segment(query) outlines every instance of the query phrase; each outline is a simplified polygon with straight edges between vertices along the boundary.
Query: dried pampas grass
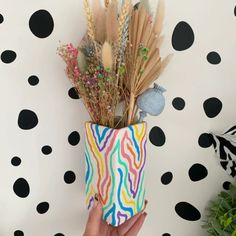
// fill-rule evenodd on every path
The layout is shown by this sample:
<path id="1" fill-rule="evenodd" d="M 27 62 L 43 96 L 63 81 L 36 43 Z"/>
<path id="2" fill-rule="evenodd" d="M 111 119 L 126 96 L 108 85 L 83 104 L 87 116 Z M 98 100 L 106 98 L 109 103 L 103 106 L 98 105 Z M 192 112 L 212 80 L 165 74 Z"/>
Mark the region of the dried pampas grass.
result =
<path id="1" fill-rule="evenodd" d="M 106 38 L 106 12 L 104 7 L 102 7 L 100 0 L 94 0 L 93 8 L 93 12 L 94 22 L 96 22 L 96 24 L 94 24 L 95 35 L 95 39 L 98 43 L 102 44 L 105 42 Z"/>
<path id="2" fill-rule="evenodd" d="M 106 41 L 103 45 L 102 50 L 102 61 L 103 65 L 106 70 L 111 71 L 113 68 L 113 56 L 112 49 L 111 45 L 107 42 Z"/>
<path id="3" fill-rule="evenodd" d="M 117 43 L 118 39 L 118 19 L 117 21 L 118 13 L 118 4 L 117 0 L 112 0 L 112 1 L 107 8 L 106 19 L 106 32 L 107 36 L 106 39 L 109 43 L 113 44 Z"/>

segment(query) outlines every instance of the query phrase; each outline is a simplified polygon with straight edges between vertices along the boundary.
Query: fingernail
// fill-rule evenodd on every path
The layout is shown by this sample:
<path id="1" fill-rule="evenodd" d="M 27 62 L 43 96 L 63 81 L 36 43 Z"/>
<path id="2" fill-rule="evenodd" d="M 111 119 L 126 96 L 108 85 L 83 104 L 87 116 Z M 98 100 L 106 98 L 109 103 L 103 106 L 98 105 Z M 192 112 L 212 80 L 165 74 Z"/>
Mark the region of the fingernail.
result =
<path id="1" fill-rule="evenodd" d="M 145 210 L 148 203 L 148 200 L 145 200 L 143 210 L 141 211 L 144 211 Z"/>
<path id="2" fill-rule="evenodd" d="M 97 194 L 95 194 L 94 199 L 93 208 L 96 208 L 98 204 L 98 198 Z"/>

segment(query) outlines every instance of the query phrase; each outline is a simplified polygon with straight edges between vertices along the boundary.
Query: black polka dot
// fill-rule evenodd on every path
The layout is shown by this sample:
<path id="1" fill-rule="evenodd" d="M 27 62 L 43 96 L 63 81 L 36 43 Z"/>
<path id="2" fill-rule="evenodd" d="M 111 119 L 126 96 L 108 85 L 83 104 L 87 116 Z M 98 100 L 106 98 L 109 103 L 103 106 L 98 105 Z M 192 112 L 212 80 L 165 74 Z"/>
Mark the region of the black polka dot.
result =
<path id="1" fill-rule="evenodd" d="M 173 178 L 173 174 L 171 172 L 167 172 L 163 174 L 161 178 L 161 180 L 162 184 L 167 185 L 171 182 Z"/>
<path id="2" fill-rule="evenodd" d="M 168 233 L 164 233 L 164 234 L 161 235 L 163 236 L 172 236 Z"/>
<path id="3" fill-rule="evenodd" d="M 68 95 L 73 99 L 79 99 L 79 97 L 78 93 L 77 93 L 75 88 L 73 87 L 68 90 Z"/>
<path id="4" fill-rule="evenodd" d="M 180 97 L 177 97 L 173 99 L 172 104 L 175 109 L 179 110 L 183 110 L 185 106 L 185 102 L 184 99 Z"/>
<path id="5" fill-rule="evenodd" d="M 149 134 L 149 138 L 151 143 L 156 146 L 163 146 L 165 142 L 166 138 L 164 133 L 162 129 L 159 127 L 156 126 L 152 128 Z"/>
<path id="6" fill-rule="evenodd" d="M 69 144 L 73 145 L 74 146 L 78 144 L 80 140 L 80 136 L 78 132 L 77 131 L 73 131 L 68 137 L 68 140 Z"/>
<path id="7" fill-rule="evenodd" d="M 14 232 L 14 236 L 24 236 L 24 235 L 23 231 L 19 230 L 17 230 Z"/>
<path id="8" fill-rule="evenodd" d="M 28 78 L 28 83 L 33 86 L 37 85 L 39 82 L 39 78 L 37 76 L 33 75 Z"/>
<path id="9" fill-rule="evenodd" d="M 175 50 L 180 51 L 185 50 L 189 48 L 193 45 L 194 41 L 194 33 L 191 27 L 187 22 L 181 21 L 176 26 L 173 32 L 172 39 L 172 45 Z"/>
<path id="10" fill-rule="evenodd" d="M 51 15 L 47 10 L 42 9 L 33 13 L 29 21 L 29 27 L 31 31 L 36 37 L 41 38 L 45 38 L 49 36 L 52 32 L 54 28 L 54 23 L 53 19 Z"/>
<path id="11" fill-rule="evenodd" d="M 235 17 L 236 15 L 236 7 L 235 5 L 234 12 Z"/>
<path id="12" fill-rule="evenodd" d="M 23 110 L 19 113 L 18 120 L 18 125 L 21 129 L 28 130 L 34 128 L 36 125 L 37 127 L 38 122 L 38 118 L 36 114 L 34 114 L 36 113 L 30 110 L 25 109 Z"/>
<path id="13" fill-rule="evenodd" d="M 15 60 L 17 55 L 14 51 L 10 50 L 6 50 L 1 53 L 1 58 L 2 62 L 3 62 L 7 64 L 11 63 Z"/>
<path id="14" fill-rule="evenodd" d="M 219 99 L 215 97 L 212 97 L 204 101 L 203 106 L 205 113 L 208 116 L 206 117 L 212 118 L 216 117 L 221 111 L 223 106 L 222 102 Z"/>
<path id="15" fill-rule="evenodd" d="M 47 202 L 42 202 L 38 204 L 36 209 L 38 210 L 36 211 L 40 214 L 43 214 L 47 212 L 49 208 L 49 203 Z"/>
<path id="16" fill-rule="evenodd" d="M 52 150 L 51 146 L 47 145 L 46 145 L 42 147 L 41 150 L 43 154 L 48 155 L 52 152 Z"/>
<path id="17" fill-rule="evenodd" d="M 11 161 L 12 165 L 15 166 L 19 166 L 21 163 L 21 159 L 18 157 L 16 156 L 12 158 Z"/>
<path id="18" fill-rule="evenodd" d="M 0 25 L 4 20 L 4 18 L 2 14 L 0 14 Z"/>
<path id="19" fill-rule="evenodd" d="M 199 146 L 203 148 L 207 148 L 211 146 L 213 142 L 212 135 L 211 135 L 207 133 L 202 133 L 199 137 L 198 142 Z"/>
<path id="20" fill-rule="evenodd" d="M 231 182 L 227 181 L 226 180 L 223 184 L 223 188 L 226 190 L 229 190 L 230 188 Z"/>
<path id="21" fill-rule="evenodd" d="M 60 233 L 58 233 L 53 236 L 64 236 L 64 234 Z"/>
<path id="22" fill-rule="evenodd" d="M 18 197 L 24 198 L 28 196 L 30 192 L 30 188 L 28 183 L 24 178 L 20 178 L 16 180 L 13 186 L 13 189 L 15 193 Z"/>
<path id="23" fill-rule="evenodd" d="M 219 54 L 216 52 L 210 52 L 209 54 L 208 52 L 207 58 L 208 62 L 212 64 L 219 64 L 221 62 L 221 58 Z"/>
<path id="24" fill-rule="evenodd" d="M 189 221 L 196 221 L 200 219 L 201 217 L 201 215 L 199 211 L 194 206 L 187 202 L 178 202 L 180 203 L 176 204 L 175 209 L 176 213 L 182 218 Z"/>
<path id="25" fill-rule="evenodd" d="M 203 179 L 208 175 L 208 171 L 205 166 L 201 165 L 203 164 L 195 163 L 197 164 L 192 165 L 189 170 L 189 176 L 191 180 L 195 182 L 198 181 L 202 180 Z"/>
<path id="26" fill-rule="evenodd" d="M 67 171 L 64 175 L 64 181 L 68 184 L 70 184 L 74 182 L 76 178 L 76 176 L 74 172 L 72 171 Z"/>

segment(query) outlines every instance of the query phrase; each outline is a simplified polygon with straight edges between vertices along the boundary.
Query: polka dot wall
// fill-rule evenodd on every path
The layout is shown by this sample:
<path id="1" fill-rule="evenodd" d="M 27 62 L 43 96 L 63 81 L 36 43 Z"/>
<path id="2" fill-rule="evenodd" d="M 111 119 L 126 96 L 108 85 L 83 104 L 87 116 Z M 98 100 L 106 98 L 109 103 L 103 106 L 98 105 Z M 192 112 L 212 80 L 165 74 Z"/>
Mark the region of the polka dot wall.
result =
<path id="1" fill-rule="evenodd" d="M 0 236 L 77 236 L 82 234 L 87 216 L 85 207 L 84 178 L 85 174 L 84 151 L 84 123 L 89 117 L 80 98 L 66 77 L 64 71 L 64 64 L 56 53 L 59 42 L 71 42 L 76 45 L 85 32 L 86 24 L 81 1 L 69 0 L 65 2 L 43 0 L 39 2 L 26 1 L 20 2 L 1 0 L 0 19 L 0 31 L 1 35 L 0 46 L 0 105 L 1 109 L 0 136 L 1 149 L 0 168 L 0 184 L 1 188 L 0 201 Z M 167 89 L 165 110 L 159 117 L 147 117 L 148 125 L 148 153 L 146 177 L 147 198 L 149 202 L 147 209 L 148 217 L 139 235 L 160 236 L 201 236 L 206 234 L 201 228 L 205 208 L 208 201 L 222 189 L 228 189 L 232 180 L 217 162 L 209 132 L 222 132 L 235 124 L 236 112 L 234 105 L 236 98 L 235 88 L 236 84 L 235 60 L 236 46 L 236 2 L 232 0 L 227 1 L 213 0 L 202 1 L 184 0 L 172 1 L 166 0 L 166 15 L 163 32 L 165 37 L 161 50 L 163 57 L 170 53 L 175 54 L 167 69 L 157 82 Z M 156 1 L 151 1 L 154 7 Z"/>

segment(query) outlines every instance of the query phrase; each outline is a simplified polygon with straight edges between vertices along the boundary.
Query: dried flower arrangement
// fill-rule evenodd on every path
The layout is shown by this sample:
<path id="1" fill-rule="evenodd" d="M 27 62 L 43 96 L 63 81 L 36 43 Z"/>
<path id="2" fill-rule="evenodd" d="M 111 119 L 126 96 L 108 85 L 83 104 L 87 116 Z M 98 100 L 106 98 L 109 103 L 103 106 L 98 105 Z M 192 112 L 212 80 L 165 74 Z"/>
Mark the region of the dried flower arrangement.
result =
<path id="1" fill-rule="evenodd" d="M 117 0 L 105 0 L 104 5 L 98 0 L 94 0 L 91 7 L 88 0 L 84 0 L 84 7 L 87 19 L 87 31 L 78 47 L 74 47 L 71 43 L 58 47 L 58 54 L 62 57 L 66 64 L 66 74 L 73 84 L 82 100 L 89 113 L 92 122 L 112 128 L 123 127 L 139 122 L 137 114 L 138 110 L 137 99 L 141 94 L 148 90 L 150 86 L 160 75 L 168 63 L 171 55 L 169 55 L 163 60 L 160 56 L 160 46 L 163 40 L 161 33 L 164 15 L 164 0 L 159 0 L 155 18 L 151 13 L 148 0 L 142 0 L 137 4 L 133 6 L 130 0 L 123 0 L 120 8 Z M 117 108 L 121 109 L 121 115 L 118 117 Z"/>

